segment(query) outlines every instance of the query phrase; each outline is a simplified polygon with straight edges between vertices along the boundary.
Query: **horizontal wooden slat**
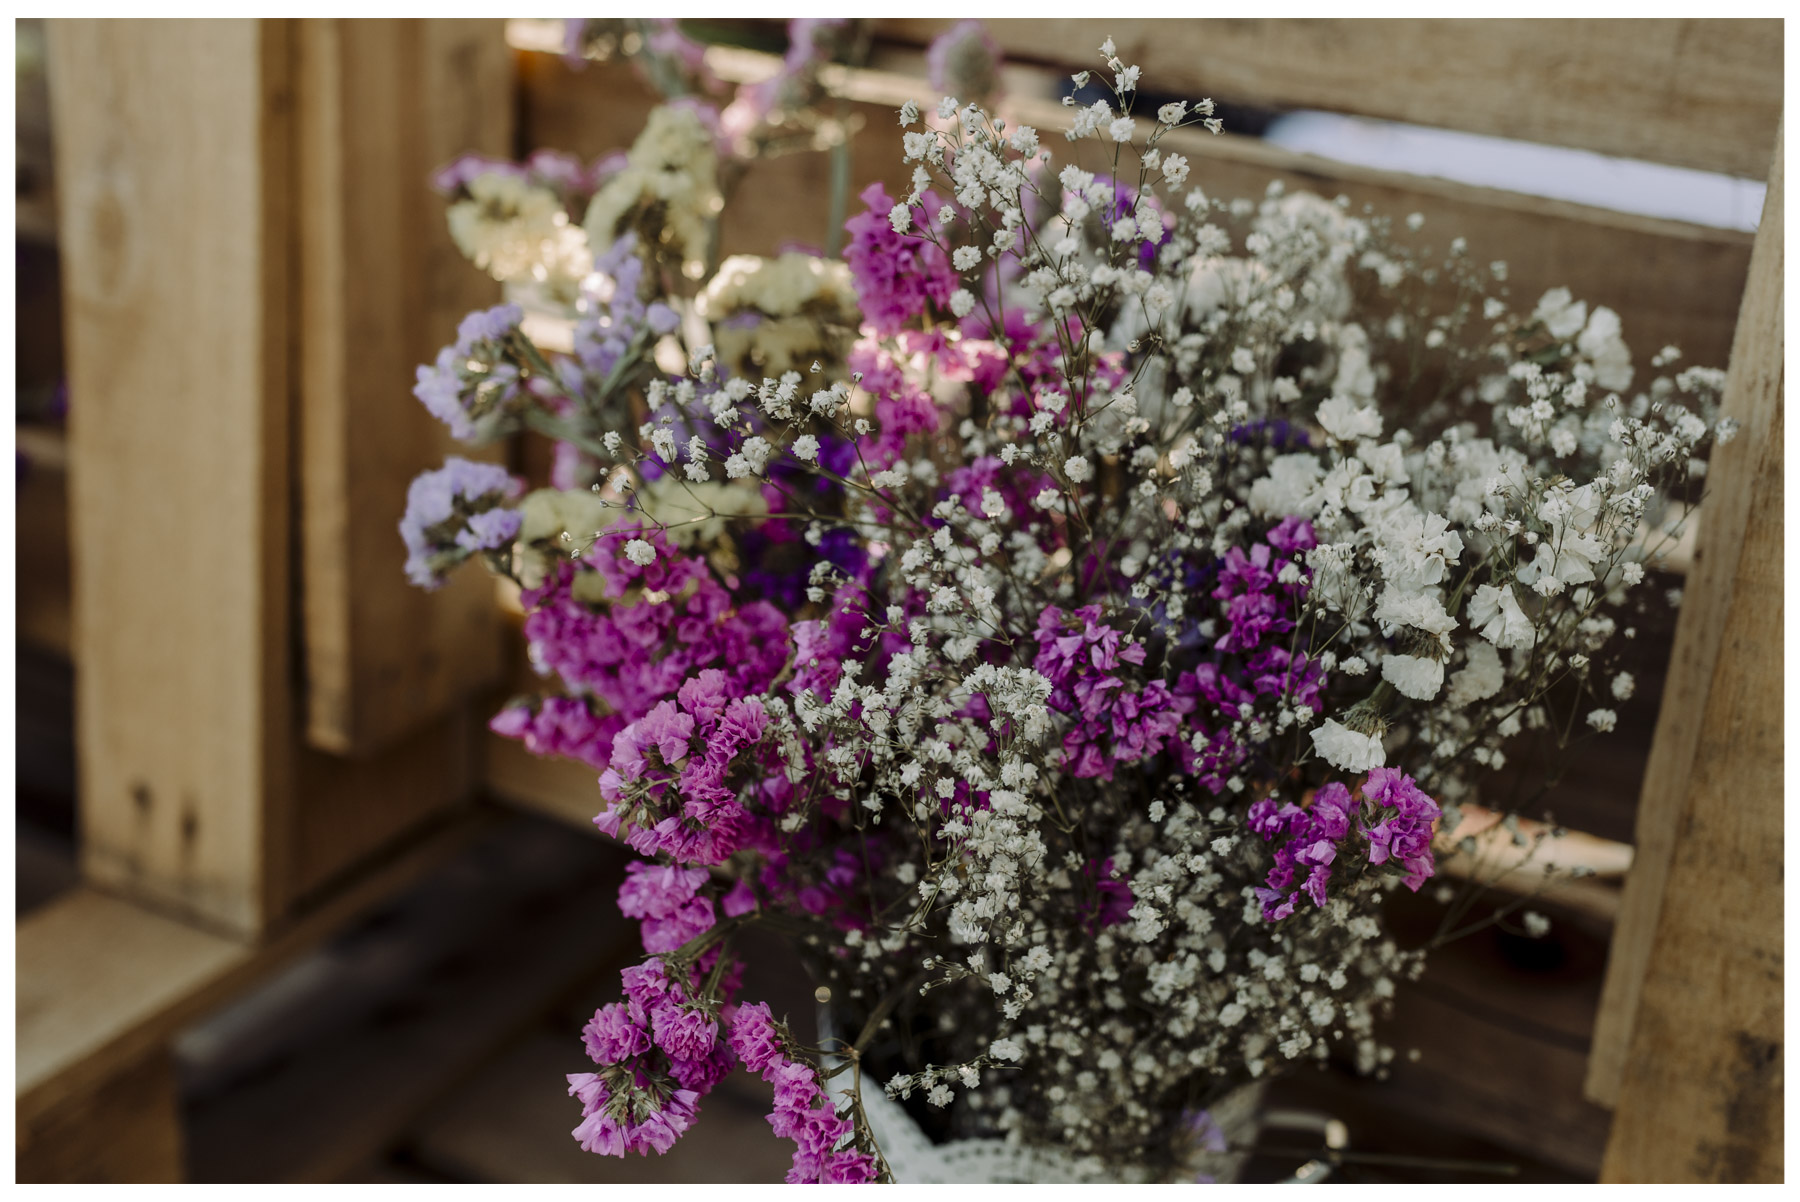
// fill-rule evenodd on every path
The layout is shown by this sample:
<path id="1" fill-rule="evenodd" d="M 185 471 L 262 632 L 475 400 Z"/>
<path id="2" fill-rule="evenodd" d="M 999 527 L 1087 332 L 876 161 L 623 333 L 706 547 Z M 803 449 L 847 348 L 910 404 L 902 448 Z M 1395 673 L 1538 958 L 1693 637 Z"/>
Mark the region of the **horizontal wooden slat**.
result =
<path id="1" fill-rule="evenodd" d="M 1351 165 L 1283 150 L 1251 138 L 1180 132 L 1166 143 L 1194 160 L 1191 180 L 1215 197 L 1261 197 L 1272 178 L 1328 197 L 1347 196 L 1357 212 L 1367 206 L 1396 220 L 1418 211 L 1427 222 L 1414 241 L 1444 249 L 1453 237 L 1463 236 L 1477 262 L 1505 260 L 1514 306 L 1528 308 L 1548 289 L 1562 285 L 1593 304 L 1610 306 L 1622 316 L 1625 338 L 1641 364 L 1670 342 L 1682 347 L 1685 363 L 1724 366 L 1749 259 L 1752 235 Z M 630 69 L 616 63 L 593 63 L 576 72 L 545 51 L 523 50 L 521 57 L 521 137 L 525 146 L 559 148 L 590 156 L 630 144 L 655 99 Z M 720 236 L 727 253 L 773 253 L 783 240 L 823 241 L 829 206 L 828 155 L 800 152 L 753 165 L 738 188 L 746 201 L 728 205 Z M 894 110 L 907 99 L 930 102 L 930 88 L 917 78 L 884 71 L 827 71 L 828 86 L 848 99 L 851 118 L 862 123 L 852 145 L 852 214 L 860 208 L 853 195 L 871 181 L 884 180 L 895 193 L 907 177 Z M 1017 94 L 1002 107 L 1003 116 L 1047 132 L 1067 128 L 1068 111 L 1052 101 Z M 707 61 L 723 78 L 758 79 L 774 69 L 779 60 L 753 52 L 713 47 Z M 1061 159 L 1079 161 L 1082 152 L 1057 138 L 1046 142 Z M 516 21 L 508 30 L 515 46 L 540 33 Z"/>
<path id="2" fill-rule="evenodd" d="M 994 20 L 987 26 L 1009 56 L 1077 70 L 1103 66 L 1097 48 L 1111 35 L 1123 60 L 1143 67 L 1145 87 L 1281 109 L 1318 108 L 1556 145 L 1761 179 L 1781 111 L 1783 92 L 1782 24 L 1777 20 L 1671 19 L 1610 20 L 1128 19 Z M 882 35 L 922 45 L 952 23 L 943 19 L 889 19 L 879 24 Z"/>
<path id="3" fill-rule="evenodd" d="M 491 816 L 480 811 L 443 826 L 385 862 L 372 866 L 261 945 L 208 931 L 91 888 L 81 888 L 33 912 L 17 925 L 16 1089 L 21 1123 L 79 1096 L 166 1041 L 177 1028 L 338 929 L 349 918 L 412 881 L 484 830 Z"/>
<path id="4" fill-rule="evenodd" d="M 19 1183 L 67 1183 L 122 1184 L 177 1183 L 184 1179 L 183 1135 L 176 1072 L 166 1049 L 156 1048 L 132 1065 L 115 1065 L 114 1079 L 47 1111 L 21 1117 L 16 1136 L 15 1180 Z"/>

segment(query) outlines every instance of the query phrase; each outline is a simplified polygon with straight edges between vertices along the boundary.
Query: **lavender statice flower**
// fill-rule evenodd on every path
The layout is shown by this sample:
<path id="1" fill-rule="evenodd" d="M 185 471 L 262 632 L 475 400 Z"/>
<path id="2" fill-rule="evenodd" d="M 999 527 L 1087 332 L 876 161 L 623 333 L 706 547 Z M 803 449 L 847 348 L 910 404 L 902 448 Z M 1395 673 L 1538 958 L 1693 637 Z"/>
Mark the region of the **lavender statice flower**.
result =
<path id="1" fill-rule="evenodd" d="M 507 432 L 523 393 L 520 384 L 520 369 L 507 342 L 518 336 L 523 314 L 518 306 L 509 304 L 469 313 L 460 324 L 456 342 L 442 349 L 433 365 L 418 367 L 414 394 L 432 414 L 448 425 L 452 436 L 464 442 L 482 442 Z"/>
<path id="2" fill-rule="evenodd" d="M 583 370 L 597 381 L 607 381 L 639 337 L 666 335 L 676 328 L 680 319 L 669 306 L 660 301 L 646 302 L 641 295 L 645 262 L 636 252 L 638 237 L 630 231 L 614 241 L 608 249 L 596 258 L 594 283 L 584 287 L 581 316 L 574 329 L 574 353 Z"/>
<path id="3" fill-rule="evenodd" d="M 501 466 L 450 457 L 443 468 L 421 474 L 409 486 L 407 509 L 398 527 L 408 551 L 406 569 L 409 579 L 421 587 L 435 588 L 442 584 L 446 572 L 475 553 L 507 547 L 518 533 L 522 519 L 520 511 L 502 504 L 518 494 L 521 485 Z"/>
<path id="4" fill-rule="evenodd" d="M 1000 74 L 1002 59 L 1000 47 L 979 20 L 964 20 L 958 22 L 931 43 L 927 52 L 928 73 L 932 86 L 943 94 L 955 97 L 965 103 L 986 104 L 1002 93 Z"/>

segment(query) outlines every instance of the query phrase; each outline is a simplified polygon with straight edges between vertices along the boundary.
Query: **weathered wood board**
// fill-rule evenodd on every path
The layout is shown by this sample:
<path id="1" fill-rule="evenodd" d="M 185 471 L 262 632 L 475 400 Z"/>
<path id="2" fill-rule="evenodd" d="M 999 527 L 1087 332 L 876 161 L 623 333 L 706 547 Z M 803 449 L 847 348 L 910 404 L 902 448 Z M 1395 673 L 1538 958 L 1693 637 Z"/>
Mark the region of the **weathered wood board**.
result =
<path id="1" fill-rule="evenodd" d="M 1603 1176 L 1609 1181 L 1777 1182 L 1783 1180 L 1783 663 L 1783 438 L 1782 161 L 1778 150 L 1733 357 L 1725 407 L 1744 424 L 1740 439 L 1719 451 L 1698 559 L 1677 636 L 1676 659 L 1653 753 L 1666 769 L 1649 775 L 1639 817 L 1640 866 L 1629 881 L 1613 947 L 1589 1082 L 1590 1092 L 1617 1105 Z"/>
<path id="2" fill-rule="evenodd" d="M 1777 20 L 1679 19 L 1245 19 L 1088 18 L 986 21 L 1007 56 L 1073 69 L 1104 69 L 1098 47 L 1110 35 L 1123 61 L 1139 65 L 1158 89 L 1280 109 L 1317 108 L 1569 147 L 1762 179 L 1781 110 L 1783 91 L 1782 24 Z M 945 18 L 881 21 L 882 34 L 922 46 L 953 22 Z"/>

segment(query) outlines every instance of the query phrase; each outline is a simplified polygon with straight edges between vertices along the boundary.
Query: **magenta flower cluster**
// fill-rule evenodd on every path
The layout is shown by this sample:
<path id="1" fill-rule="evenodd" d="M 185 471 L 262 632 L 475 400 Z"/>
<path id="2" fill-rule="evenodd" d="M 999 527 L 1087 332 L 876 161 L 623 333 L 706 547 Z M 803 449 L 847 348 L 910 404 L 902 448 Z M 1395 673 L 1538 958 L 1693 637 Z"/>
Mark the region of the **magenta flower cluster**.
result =
<path id="1" fill-rule="evenodd" d="M 610 531 L 584 558 L 584 566 L 599 575 L 608 605 L 600 611 L 572 595 L 576 567 L 565 562 L 539 587 L 521 595 L 527 614 L 524 631 L 534 664 L 559 676 L 569 691 L 601 702 L 607 713 L 597 714 L 586 702 L 570 699 L 557 706 L 515 706 L 501 712 L 490 725 L 496 732 L 524 739 L 534 753 L 568 755 L 603 768 L 611 762 L 614 738 L 628 725 L 677 692 L 694 672 L 716 668 L 738 697 L 761 694 L 787 662 L 790 642 L 787 620 L 767 601 L 738 604 L 701 559 L 682 554 L 654 530 Z M 622 551 L 631 536 L 641 536 L 658 551 L 650 565 L 633 563 Z"/>
<path id="2" fill-rule="evenodd" d="M 662 960 L 653 959 L 624 971 L 625 999 L 598 1009 L 582 1033 L 586 1050 L 600 1072 L 568 1075 L 569 1093 L 582 1101 L 582 1120 L 572 1133 L 585 1150 L 610 1155 L 667 1151 L 696 1118 L 699 1101 L 734 1067 L 735 1059 L 719 1037 L 718 1023 L 687 982 L 667 976 Z"/>
<path id="3" fill-rule="evenodd" d="M 853 1134 L 852 1120 L 836 1112 L 809 1061 L 788 1056 L 766 1003 L 739 1004 L 729 1019 L 728 1045 L 746 1069 L 759 1075 L 773 1087 L 774 1108 L 768 1119 L 777 1137 L 794 1141 L 796 1148 L 787 1183 L 864 1184 L 876 1179 L 874 1157 L 847 1144 Z"/>
<path id="4" fill-rule="evenodd" d="M 1048 705 L 1075 718 L 1063 738 L 1064 764 L 1074 777 L 1111 779 L 1116 766 L 1141 761 L 1163 750 L 1167 741 L 1181 730 L 1181 711 L 1176 697 L 1161 680 L 1152 680 L 1136 690 L 1127 686 L 1120 665 L 1143 666 L 1146 651 L 1141 643 L 1126 644 L 1120 632 L 1100 621 L 1101 607 L 1092 604 L 1066 616 L 1058 606 L 1047 607 L 1039 617 L 1036 634 L 1039 650 L 1033 667 L 1053 685 Z"/>
<path id="5" fill-rule="evenodd" d="M 1440 805 L 1418 788 L 1411 777 L 1397 770 L 1383 767 L 1371 770 L 1362 788 L 1364 798 L 1378 808 L 1376 824 L 1359 828 L 1369 845 L 1369 862 L 1374 865 L 1395 863 L 1404 871 L 1403 882 L 1414 892 L 1436 872 L 1431 846 L 1432 825 L 1441 813 Z"/>
<path id="6" fill-rule="evenodd" d="M 614 742 L 610 765 L 600 779 L 601 794 L 610 804 L 594 821 L 603 833 L 620 838 L 643 855 L 667 854 L 686 864 L 720 864 L 743 845 L 750 817 L 727 778 L 740 754 L 760 743 L 768 718 L 758 699 L 729 696 L 729 679 L 723 671 L 709 668 L 680 686 L 676 702 L 660 701 L 641 719 L 627 727 Z"/>
<path id="7" fill-rule="evenodd" d="M 1296 517 L 1288 517 L 1268 533 L 1266 540 L 1253 545 L 1248 555 L 1238 546 L 1227 549 L 1213 596 L 1223 602 L 1229 630 L 1217 640 L 1216 649 L 1227 652 L 1248 652 L 1256 650 L 1268 636 L 1292 630 L 1292 598 L 1308 591 L 1305 574 L 1291 583 L 1280 583 L 1277 553 L 1291 561 L 1297 554 L 1318 545 L 1309 522 Z"/>
<path id="8" fill-rule="evenodd" d="M 1274 922 L 1292 915 L 1302 892 L 1318 906 L 1325 906 L 1332 869 L 1351 834 L 1354 801 L 1348 786 L 1334 780 L 1316 790 L 1308 807 L 1262 798 L 1250 807 L 1246 825 L 1267 842 L 1282 841 L 1273 851 L 1274 864 L 1258 893 L 1265 921 Z M 1403 882 L 1414 892 L 1436 871 L 1431 846 L 1432 824 L 1441 812 L 1438 804 L 1417 787 L 1412 778 L 1393 768 L 1375 768 L 1368 774 L 1359 792 L 1374 821 L 1354 827 L 1366 843 L 1369 864 L 1393 863 L 1404 870 Z"/>
<path id="9" fill-rule="evenodd" d="M 895 203 L 880 182 L 871 184 L 859 195 L 867 210 L 845 222 L 849 237 L 844 254 L 867 326 L 879 337 L 898 335 L 906 324 L 924 314 L 928 304 L 943 310 L 961 281 L 942 250 L 915 234 L 895 232 L 889 216 Z M 936 215 L 942 202 L 927 192 L 913 209 L 916 221 L 925 214 Z"/>

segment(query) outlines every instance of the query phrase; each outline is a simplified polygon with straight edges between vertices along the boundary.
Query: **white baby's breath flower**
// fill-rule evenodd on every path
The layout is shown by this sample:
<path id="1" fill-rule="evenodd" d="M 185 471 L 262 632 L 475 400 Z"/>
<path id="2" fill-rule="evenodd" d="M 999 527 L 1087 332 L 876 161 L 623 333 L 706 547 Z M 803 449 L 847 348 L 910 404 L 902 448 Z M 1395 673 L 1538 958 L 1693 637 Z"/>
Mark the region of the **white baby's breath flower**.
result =
<path id="1" fill-rule="evenodd" d="M 1127 143 L 1131 141 L 1135 133 L 1135 122 L 1131 117 L 1122 116 L 1113 121 L 1108 127 L 1108 134 L 1115 143 Z"/>
<path id="2" fill-rule="evenodd" d="M 656 551 L 650 543 L 642 539 L 632 539 L 627 542 L 625 549 L 625 555 L 631 562 L 640 566 L 648 566 L 656 560 Z"/>
<path id="3" fill-rule="evenodd" d="M 804 461 L 811 462 L 816 461 L 820 446 L 818 439 L 812 435 L 804 435 L 795 439 L 791 448 L 796 457 Z"/>
<path id="4" fill-rule="evenodd" d="M 1334 394 L 1319 406 L 1316 416 L 1320 425 L 1332 437 L 1342 442 L 1353 442 L 1361 438 L 1379 438 L 1382 426 L 1381 416 L 1373 405 L 1358 407 L 1350 397 L 1340 394 Z"/>
<path id="5" fill-rule="evenodd" d="M 1532 624 L 1519 605 L 1512 588 L 1483 585 L 1478 587 L 1468 606 L 1469 623 L 1485 638 L 1501 649 L 1529 646 L 1536 636 Z"/>
<path id="6" fill-rule="evenodd" d="M 1012 1061 L 1018 1061 L 1022 1059 L 1023 1049 L 1017 1042 L 1009 1038 L 1003 1038 L 992 1041 L 990 1045 L 989 1054 L 997 1059 Z"/>
<path id="7" fill-rule="evenodd" d="M 957 248 L 952 257 L 953 266 L 959 271 L 966 271 L 978 265 L 981 259 L 981 252 L 979 248 L 971 246 Z"/>
<path id="8" fill-rule="evenodd" d="M 1063 466 L 1065 473 L 1071 481 L 1078 483 L 1084 482 L 1092 477 L 1093 472 L 1091 464 L 1088 459 L 1082 456 L 1075 456 L 1066 460 Z"/>
<path id="9" fill-rule="evenodd" d="M 1620 672 L 1613 679 L 1611 686 L 1611 691 L 1614 697 L 1620 701 L 1629 700 L 1635 691 L 1635 680 L 1630 672 Z"/>
<path id="10" fill-rule="evenodd" d="M 904 203 L 896 203 L 890 211 L 889 220 L 894 232 L 904 234 L 910 228 L 911 220 L 910 211 Z"/>
<path id="11" fill-rule="evenodd" d="M 1385 765 L 1385 751 L 1379 738 L 1358 733 L 1332 719 L 1328 719 L 1312 732 L 1312 740 L 1316 751 L 1328 762 L 1343 771 L 1357 773 L 1365 772 Z"/>
<path id="12" fill-rule="evenodd" d="M 1484 700 L 1495 695 L 1504 686 L 1505 674 L 1501 659 L 1495 647 L 1488 642 L 1471 640 L 1466 647 L 1467 665 L 1451 676 L 1447 703 L 1454 708 L 1461 708 L 1473 702 Z"/>
<path id="13" fill-rule="evenodd" d="M 1600 733 L 1611 732 L 1616 727 L 1617 719 L 1616 712 L 1610 709 L 1598 708 L 1589 712 L 1586 717 L 1586 723 Z"/>
<path id="14" fill-rule="evenodd" d="M 1404 695 L 1414 700 L 1427 701 L 1435 697 L 1443 685 L 1445 676 L 1443 662 L 1431 658 L 1400 654 L 1389 654 L 1382 659 L 1382 677 Z"/>

